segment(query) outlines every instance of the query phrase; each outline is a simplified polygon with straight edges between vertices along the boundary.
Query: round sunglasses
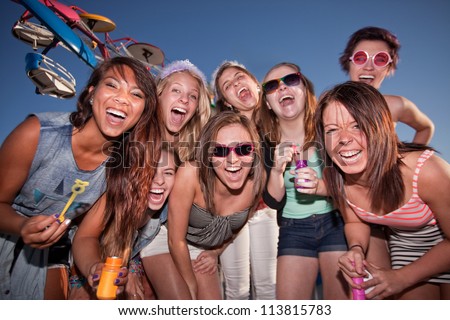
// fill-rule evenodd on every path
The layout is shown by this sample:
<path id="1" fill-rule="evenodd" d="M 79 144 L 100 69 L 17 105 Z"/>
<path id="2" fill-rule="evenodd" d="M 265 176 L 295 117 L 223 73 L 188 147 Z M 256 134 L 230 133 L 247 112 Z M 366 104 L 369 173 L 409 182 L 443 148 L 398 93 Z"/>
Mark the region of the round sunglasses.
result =
<path id="1" fill-rule="evenodd" d="M 212 155 L 215 157 L 226 157 L 233 151 L 238 156 L 247 156 L 251 155 L 254 150 L 254 145 L 250 143 L 241 143 L 234 146 L 230 146 L 222 145 L 219 144 L 215 145 L 212 151 Z"/>
<path id="2" fill-rule="evenodd" d="M 351 61 L 358 67 L 362 67 L 366 65 L 370 58 L 372 59 L 373 66 L 376 68 L 383 68 L 385 67 L 393 61 L 391 57 L 388 52 L 384 51 L 381 51 L 371 56 L 365 51 L 361 50 L 356 52 L 348 59 Z"/>
<path id="3" fill-rule="evenodd" d="M 278 89 L 281 82 L 288 86 L 295 86 L 300 84 L 301 80 L 301 74 L 302 73 L 299 72 L 295 73 L 289 74 L 281 78 L 277 79 L 270 80 L 262 84 L 263 90 L 265 94 L 270 94 L 274 92 Z"/>

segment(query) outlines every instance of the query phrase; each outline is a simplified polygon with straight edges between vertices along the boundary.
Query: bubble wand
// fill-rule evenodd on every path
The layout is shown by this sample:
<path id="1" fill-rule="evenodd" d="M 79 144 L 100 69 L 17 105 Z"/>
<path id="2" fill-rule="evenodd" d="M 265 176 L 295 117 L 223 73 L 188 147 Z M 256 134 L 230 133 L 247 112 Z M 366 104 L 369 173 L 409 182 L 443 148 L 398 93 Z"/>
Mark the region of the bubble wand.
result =
<path id="1" fill-rule="evenodd" d="M 85 190 L 86 186 L 88 186 L 90 182 L 79 180 L 81 179 L 76 179 L 74 184 L 71 189 L 72 193 L 72 194 L 61 213 L 58 219 L 61 223 L 64 221 L 64 217 L 66 212 L 78 194 L 82 194 Z"/>

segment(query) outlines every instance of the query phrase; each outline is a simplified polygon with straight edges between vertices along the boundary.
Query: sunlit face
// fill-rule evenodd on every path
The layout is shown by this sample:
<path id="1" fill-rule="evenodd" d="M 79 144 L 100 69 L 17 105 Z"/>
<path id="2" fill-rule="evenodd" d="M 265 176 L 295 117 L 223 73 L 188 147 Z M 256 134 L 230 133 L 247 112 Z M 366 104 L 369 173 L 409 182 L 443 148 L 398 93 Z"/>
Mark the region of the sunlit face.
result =
<path id="1" fill-rule="evenodd" d="M 221 92 L 227 103 L 243 113 L 253 112 L 259 101 L 258 83 L 246 73 L 237 68 L 231 67 L 225 69 L 218 80 L 218 85 Z"/>
<path id="2" fill-rule="evenodd" d="M 151 188 L 149 193 L 148 200 L 148 206 L 150 209 L 155 211 L 161 209 L 170 193 L 174 185 L 176 168 L 174 156 L 172 153 L 162 150 L 161 155 L 156 172 L 152 180 Z"/>
<path id="3" fill-rule="evenodd" d="M 364 82 L 373 86 L 374 88 L 379 89 L 383 81 L 388 74 L 393 64 L 388 64 L 385 68 L 379 69 L 374 67 L 372 59 L 368 59 L 370 60 L 363 66 L 357 66 L 350 61 L 349 64 L 349 72 L 350 80 L 355 81 Z M 362 50 L 367 52 L 371 56 L 381 51 L 389 52 L 389 47 L 386 42 L 379 40 L 363 40 L 358 43 L 352 53 Z"/>
<path id="4" fill-rule="evenodd" d="M 246 156 L 238 156 L 235 151 L 231 151 L 226 157 L 222 157 L 212 156 L 211 159 L 216 175 L 218 179 L 218 183 L 224 185 L 227 189 L 238 190 L 243 186 L 250 172 L 254 157 L 254 152 L 252 152 Z M 217 145 L 230 146 L 234 146 L 245 143 L 249 144 L 253 144 L 251 137 L 246 128 L 238 124 L 234 124 L 223 127 L 219 131 L 215 141 Z"/>
<path id="5" fill-rule="evenodd" d="M 90 86 L 89 92 L 95 91 L 92 98 L 93 103 L 92 106 L 93 116 L 100 130 L 104 136 L 111 138 L 119 137 L 125 132 L 130 130 L 138 121 L 144 111 L 145 103 L 145 97 L 144 93 L 137 85 L 134 73 L 131 68 L 124 66 L 124 77 L 114 68 L 107 71 L 104 77 L 95 88 Z"/>
<path id="6" fill-rule="evenodd" d="M 166 132 L 170 135 L 175 135 L 186 125 L 193 116 L 198 108 L 200 92 L 199 81 L 186 72 L 176 72 L 168 76 L 167 84 L 159 97 L 159 104 L 162 111 Z"/>
<path id="7" fill-rule="evenodd" d="M 305 109 L 306 99 L 306 89 L 302 81 L 297 85 L 293 86 L 288 86 L 282 81 L 281 81 L 277 90 L 272 93 L 266 94 L 266 99 L 269 105 L 269 108 L 273 110 L 276 115 L 279 119 L 291 120 L 298 119 L 298 117 L 303 117 Z M 271 71 L 270 71 L 264 79 L 262 83 L 275 79 L 279 79 L 289 74 L 296 73 L 297 70 L 289 66 L 281 66 Z"/>
<path id="8" fill-rule="evenodd" d="M 368 158 L 367 153 L 367 141 L 365 136 L 361 130 L 358 124 L 345 107 L 340 102 L 331 102 L 326 108 L 323 113 L 323 121 L 325 137 L 325 147 L 328 154 L 333 161 L 341 170 L 347 174 L 358 174 L 363 172 L 367 165 Z"/>

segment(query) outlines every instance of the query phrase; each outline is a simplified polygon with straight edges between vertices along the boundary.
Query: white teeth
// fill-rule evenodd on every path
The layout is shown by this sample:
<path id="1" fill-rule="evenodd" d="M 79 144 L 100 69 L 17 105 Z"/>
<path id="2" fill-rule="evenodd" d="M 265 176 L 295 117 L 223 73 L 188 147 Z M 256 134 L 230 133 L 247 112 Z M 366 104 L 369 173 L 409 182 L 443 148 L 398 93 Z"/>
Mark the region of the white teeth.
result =
<path id="1" fill-rule="evenodd" d="M 122 118 L 126 118 L 126 114 L 123 112 L 115 109 L 109 108 L 106 111 L 106 112 Z"/>
<path id="2" fill-rule="evenodd" d="M 279 99 L 279 102 L 281 102 L 286 99 L 294 99 L 294 97 L 290 95 L 286 95 L 282 97 Z"/>
<path id="3" fill-rule="evenodd" d="M 226 170 L 231 172 L 235 172 L 240 170 L 242 168 L 238 167 L 230 167 L 232 168 L 227 168 Z"/>
<path id="4" fill-rule="evenodd" d="M 239 96 L 242 92 L 243 91 L 248 89 L 246 87 L 242 87 L 238 92 L 238 94 Z"/>
<path id="5" fill-rule="evenodd" d="M 351 157 L 361 152 L 359 151 L 348 151 L 344 152 L 340 152 L 339 154 L 344 157 Z"/>
<path id="6" fill-rule="evenodd" d="M 187 112 L 186 110 L 178 107 L 176 107 L 171 110 L 173 110 L 183 114 L 186 114 Z"/>
<path id="7" fill-rule="evenodd" d="M 374 79 L 374 76 L 370 75 L 362 75 L 358 78 L 363 79 Z"/>
<path id="8" fill-rule="evenodd" d="M 156 194 L 160 194 L 164 193 L 164 189 L 159 189 L 160 188 L 156 189 L 151 189 L 150 192 Z"/>

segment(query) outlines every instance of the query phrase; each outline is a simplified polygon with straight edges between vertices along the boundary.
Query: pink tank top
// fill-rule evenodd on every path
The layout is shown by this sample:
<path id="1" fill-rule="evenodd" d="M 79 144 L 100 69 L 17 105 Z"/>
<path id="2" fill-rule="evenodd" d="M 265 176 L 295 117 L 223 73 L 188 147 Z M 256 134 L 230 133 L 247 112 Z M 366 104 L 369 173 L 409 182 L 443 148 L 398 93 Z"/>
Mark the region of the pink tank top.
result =
<path id="1" fill-rule="evenodd" d="M 412 186 L 413 190 L 412 195 L 408 202 L 400 208 L 394 211 L 381 216 L 364 210 L 351 203 L 348 199 L 347 202 L 353 209 L 356 214 L 365 222 L 384 225 L 391 227 L 404 228 L 415 228 L 422 227 L 426 225 L 433 225 L 437 223 L 431 210 L 418 195 L 418 178 L 420 170 L 425 162 L 435 151 L 429 150 L 425 150 L 418 159 L 415 171 L 414 173 Z"/>

